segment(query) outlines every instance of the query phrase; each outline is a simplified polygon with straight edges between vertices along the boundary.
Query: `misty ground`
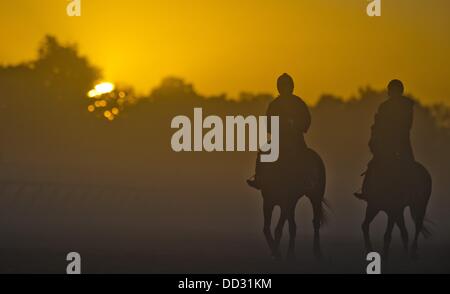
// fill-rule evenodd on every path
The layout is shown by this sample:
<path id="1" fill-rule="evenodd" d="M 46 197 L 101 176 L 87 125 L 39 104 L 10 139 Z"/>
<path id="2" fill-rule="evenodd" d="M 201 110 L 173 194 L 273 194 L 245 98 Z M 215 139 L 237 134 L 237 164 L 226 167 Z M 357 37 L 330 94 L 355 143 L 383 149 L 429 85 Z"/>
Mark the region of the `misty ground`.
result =
<path id="1" fill-rule="evenodd" d="M 335 211 L 329 213 L 329 222 L 322 230 L 323 259 L 319 261 L 314 258 L 312 253 L 312 230 L 310 206 L 307 201 L 301 201 L 297 211 L 298 230 L 296 252 L 298 258 L 294 261 L 276 261 L 271 258 L 262 233 L 262 218 L 259 199 L 249 195 L 250 206 L 235 207 L 228 222 L 222 221 L 232 210 L 225 209 L 223 214 L 212 205 L 193 212 L 179 213 L 175 216 L 167 218 L 156 215 L 157 210 L 164 215 L 171 211 L 167 206 L 146 205 L 129 200 L 128 207 L 123 203 L 116 209 L 92 207 L 93 214 L 84 208 L 84 214 L 80 215 L 81 208 L 59 211 L 48 207 L 43 211 L 38 205 L 21 207 L 20 211 L 12 209 L 9 213 L 4 210 L 1 216 L 0 273 L 65 273 L 67 263 L 66 254 L 73 251 L 81 253 L 83 273 L 228 273 L 232 274 L 247 273 L 332 273 L 336 274 L 349 273 L 364 274 L 367 265 L 363 251 L 363 240 L 359 225 L 364 209 L 354 210 L 349 222 L 338 215 L 344 215 Z M 445 232 L 438 226 L 434 226 L 434 235 L 429 239 L 420 238 L 419 259 L 413 262 L 403 251 L 398 230 L 394 229 L 389 264 L 383 263 L 383 273 L 450 273 L 450 254 Z M 381 250 L 386 217 L 381 214 L 373 223 L 371 232 L 375 250 Z M 409 213 L 405 213 L 410 235 L 414 232 Z M 285 253 L 287 246 L 287 227 L 285 227 L 282 249 Z M 275 219 L 280 215 L 277 209 L 274 214 Z M 137 204 L 141 204 L 141 210 L 137 209 Z M 133 210 L 133 214 L 123 212 Z M 363 204 L 354 202 L 363 208 Z"/>
<path id="2" fill-rule="evenodd" d="M 201 244 L 194 244 L 199 241 L 190 240 L 174 247 L 154 248 L 150 246 L 146 248 L 84 248 L 78 251 L 82 257 L 82 273 L 176 273 L 180 274 L 195 273 L 227 273 L 231 274 L 246 273 L 300 273 L 304 274 L 325 273 L 339 274 L 348 273 L 363 274 L 367 264 L 361 251 L 362 245 L 358 240 L 339 240 L 335 239 L 324 242 L 324 257 L 319 261 L 313 258 L 309 239 L 297 245 L 297 259 L 293 261 L 277 261 L 270 258 L 261 240 L 245 240 L 245 242 L 232 242 L 228 240 L 207 240 Z M 28 248 L 2 248 L 0 256 L 1 264 L 1 273 L 65 273 L 66 264 L 65 256 L 70 249 Z M 450 272 L 450 254 L 447 249 L 449 244 L 439 246 L 432 243 L 423 244 L 420 259 L 413 261 L 406 256 L 398 244 L 394 242 L 392 249 L 392 255 L 387 264 L 383 263 L 383 273 L 422 273 L 426 274 Z"/>
<path id="3" fill-rule="evenodd" d="M 246 186 L 244 174 L 234 173 L 225 174 L 209 170 L 209 177 L 216 179 L 231 179 L 227 182 L 211 181 L 200 186 L 198 181 L 182 181 L 173 174 L 172 179 L 178 185 L 166 186 L 159 189 L 144 188 L 140 189 L 115 186 L 91 186 L 50 184 L 40 185 L 32 183 L 22 187 L 14 183 L 4 186 L 0 202 L 0 273 L 65 273 L 67 264 L 66 255 L 74 250 L 82 255 L 82 273 L 314 273 L 365 273 L 366 265 L 363 240 L 360 227 L 366 204 L 355 199 L 350 193 L 358 183 L 339 189 L 336 185 L 337 181 L 330 176 L 329 187 L 326 197 L 331 207 L 327 212 L 329 221 L 321 230 L 323 253 L 323 260 L 315 260 L 312 253 L 312 209 L 307 199 L 301 199 L 296 210 L 298 230 L 295 262 L 280 262 L 271 259 L 262 232 L 262 198 L 259 193 Z M 392 252 L 389 264 L 383 264 L 383 273 L 450 273 L 450 259 L 446 197 L 437 190 L 430 203 L 428 215 L 432 222 L 427 222 L 433 233 L 431 239 L 419 238 L 419 261 L 412 261 L 402 250 L 399 232 L 396 228 L 393 233 Z M 381 250 L 383 235 L 387 219 L 381 212 L 372 224 L 371 233 L 375 250 Z M 414 229 L 408 209 L 404 214 L 411 239 Z M 287 248 L 287 226 L 285 228 L 282 250 Z M 279 216 L 279 209 L 275 209 L 273 226 Z"/>

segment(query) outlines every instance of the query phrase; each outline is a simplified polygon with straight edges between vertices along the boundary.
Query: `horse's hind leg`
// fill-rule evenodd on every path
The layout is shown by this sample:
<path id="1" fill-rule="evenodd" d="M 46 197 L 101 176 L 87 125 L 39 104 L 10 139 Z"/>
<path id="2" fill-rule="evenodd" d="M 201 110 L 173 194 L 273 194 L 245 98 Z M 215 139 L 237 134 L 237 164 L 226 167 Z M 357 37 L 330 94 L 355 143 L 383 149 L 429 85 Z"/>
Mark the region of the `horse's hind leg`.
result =
<path id="1" fill-rule="evenodd" d="M 397 225 L 399 228 L 401 235 L 403 246 L 405 251 L 408 252 L 409 240 L 408 232 L 406 227 L 404 218 L 404 214 L 403 211 L 399 217 L 398 217 L 397 221 Z"/>
<path id="2" fill-rule="evenodd" d="M 269 203 L 268 201 L 264 200 L 263 206 L 264 222 L 263 232 L 267 243 L 272 255 L 274 252 L 274 240 L 272 236 L 271 228 L 271 224 L 272 216 L 274 205 L 273 203 Z"/>
<path id="3" fill-rule="evenodd" d="M 311 199 L 311 201 L 313 209 L 313 219 L 312 224 L 313 222 L 314 235 L 313 248 L 316 258 L 321 258 L 322 254 L 320 242 L 320 227 L 322 222 L 323 216 L 323 212 L 322 201 L 319 199 Z"/>
<path id="4" fill-rule="evenodd" d="M 411 257 L 414 259 L 418 259 L 418 241 L 420 234 L 420 233 L 424 231 L 424 226 L 425 210 L 423 209 L 418 209 L 418 205 L 415 205 L 410 207 L 411 215 L 414 221 L 415 225 L 415 232 L 414 239 L 412 243 L 411 253 Z"/>
<path id="5" fill-rule="evenodd" d="M 389 249 L 392 238 L 392 233 L 395 223 L 395 219 L 398 218 L 391 215 L 388 215 L 388 222 L 384 237 L 383 256 L 386 261 L 389 257 Z"/>
<path id="6" fill-rule="evenodd" d="M 423 223 L 424 217 L 422 216 L 414 216 L 415 228 L 415 234 L 414 239 L 412 245 L 411 256 L 413 259 L 417 259 L 418 257 L 418 240 L 419 236 L 423 229 Z"/>
<path id="7" fill-rule="evenodd" d="M 378 214 L 379 210 L 374 208 L 370 206 L 369 205 L 366 209 L 365 219 L 364 220 L 361 227 L 363 232 L 366 253 L 373 252 L 372 245 L 370 238 L 370 224 L 376 216 Z"/>
<path id="8" fill-rule="evenodd" d="M 418 248 L 418 240 L 420 233 L 423 233 L 424 237 L 430 236 L 430 233 L 424 225 L 424 221 L 427 207 L 429 200 L 431 196 L 432 188 L 432 179 L 428 171 L 424 167 L 419 164 L 418 166 L 419 170 L 418 187 L 417 185 L 415 194 L 412 198 L 412 202 L 410 206 L 411 215 L 415 223 L 415 234 L 412 246 L 411 256 L 414 260 L 418 258 L 417 252 Z"/>

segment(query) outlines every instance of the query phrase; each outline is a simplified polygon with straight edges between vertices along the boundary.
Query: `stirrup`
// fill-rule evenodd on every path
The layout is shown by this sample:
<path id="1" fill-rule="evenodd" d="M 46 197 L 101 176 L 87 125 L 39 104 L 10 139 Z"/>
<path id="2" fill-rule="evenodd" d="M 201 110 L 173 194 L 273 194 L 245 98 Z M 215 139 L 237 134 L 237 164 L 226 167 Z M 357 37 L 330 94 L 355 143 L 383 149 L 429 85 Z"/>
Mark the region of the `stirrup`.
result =
<path id="1" fill-rule="evenodd" d="M 365 195 L 362 193 L 356 192 L 352 194 L 356 197 L 356 198 L 360 200 L 367 201 L 366 195 Z"/>

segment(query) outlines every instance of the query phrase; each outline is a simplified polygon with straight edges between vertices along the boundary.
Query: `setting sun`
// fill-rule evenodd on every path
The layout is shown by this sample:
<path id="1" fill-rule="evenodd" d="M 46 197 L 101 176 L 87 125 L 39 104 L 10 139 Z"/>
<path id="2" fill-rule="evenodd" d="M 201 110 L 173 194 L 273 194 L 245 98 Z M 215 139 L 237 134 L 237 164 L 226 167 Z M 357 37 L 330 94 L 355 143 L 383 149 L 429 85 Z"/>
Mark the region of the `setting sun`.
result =
<path id="1" fill-rule="evenodd" d="M 115 88 L 115 86 L 111 83 L 107 82 L 103 82 L 95 86 L 96 87 L 88 92 L 88 97 L 92 98 L 95 97 L 108 93 L 112 92 Z"/>

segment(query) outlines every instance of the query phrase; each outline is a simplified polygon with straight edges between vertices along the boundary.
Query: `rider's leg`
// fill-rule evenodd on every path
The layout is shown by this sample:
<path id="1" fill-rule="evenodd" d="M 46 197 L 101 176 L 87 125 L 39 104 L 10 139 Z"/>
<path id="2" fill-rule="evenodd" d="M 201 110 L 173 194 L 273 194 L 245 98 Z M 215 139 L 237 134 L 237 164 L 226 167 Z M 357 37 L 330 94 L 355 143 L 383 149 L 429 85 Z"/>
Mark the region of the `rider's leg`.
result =
<path id="1" fill-rule="evenodd" d="M 364 177 L 362 186 L 361 191 L 362 191 L 361 193 L 357 192 L 354 193 L 354 196 L 359 199 L 362 200 L 366 200 L 368 199 L 367 194 L 368 196 L 369 187 L 371 180 L 371 174 L 372 172 L 370 168 L 370 164 L 369 163 L 367 170 L 363 173 Z"/>

